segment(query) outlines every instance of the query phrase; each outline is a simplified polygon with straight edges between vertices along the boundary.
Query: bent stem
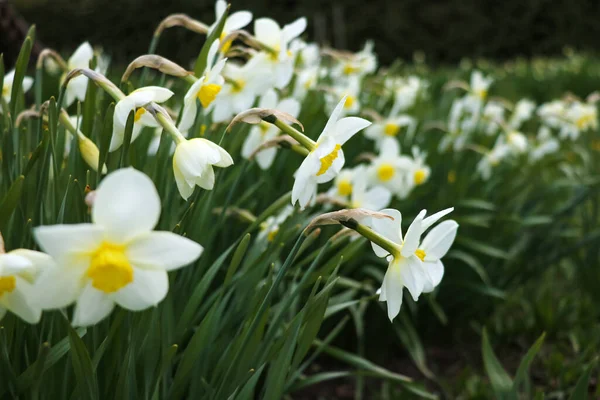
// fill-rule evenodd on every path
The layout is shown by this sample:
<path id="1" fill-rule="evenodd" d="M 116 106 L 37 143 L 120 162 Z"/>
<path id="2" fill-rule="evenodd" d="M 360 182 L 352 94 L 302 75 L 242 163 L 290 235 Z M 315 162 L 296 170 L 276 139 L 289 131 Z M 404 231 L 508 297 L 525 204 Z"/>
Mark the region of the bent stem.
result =
<path id="1" fill-rule="evenodd" d="M 302 133 L 291 126 L 286 124 L 281 120 L 272 115 L 269 116 L 262 119 L 263 120 L 274 125 L 279 128 L 282 132 L 286 133 L 298 142 L 305 148 L 310 152 L 314 151 L 318 145 L 314 141 Z"/>
<path id="2" fill-rule="evenodd" d="M 400 254 L 401 249 L 399 245 L 388 239 L 379 234 L 369 227 L 356 221 L 355 219 L 350 219 L 346 221 L 340 221 L 340 225 L 341 224 L 346 227 L 355 231 L 370 241 L 376 244 L 381 247 L 389 253 L 396 259 Z"/>

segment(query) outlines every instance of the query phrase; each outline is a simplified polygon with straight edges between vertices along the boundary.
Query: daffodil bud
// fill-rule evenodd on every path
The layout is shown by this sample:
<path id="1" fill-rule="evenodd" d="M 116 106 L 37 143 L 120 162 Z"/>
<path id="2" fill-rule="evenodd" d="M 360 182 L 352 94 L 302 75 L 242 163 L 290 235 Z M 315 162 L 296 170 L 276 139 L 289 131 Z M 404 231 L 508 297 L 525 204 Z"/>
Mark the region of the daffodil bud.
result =
<path id="1" fill-rule="evenodd" d="M 88 165 L 95 171 L 97 171 L 99 163 L 99 150 L 95 143 L 88 138 L 84 135 L 80 135 L 82 136 L 78 136 L 78 140 L 79 148 L 83 158 Z M 101 171 L 102 175 L 107 173 L 107 168 L 104 164 Z"/>

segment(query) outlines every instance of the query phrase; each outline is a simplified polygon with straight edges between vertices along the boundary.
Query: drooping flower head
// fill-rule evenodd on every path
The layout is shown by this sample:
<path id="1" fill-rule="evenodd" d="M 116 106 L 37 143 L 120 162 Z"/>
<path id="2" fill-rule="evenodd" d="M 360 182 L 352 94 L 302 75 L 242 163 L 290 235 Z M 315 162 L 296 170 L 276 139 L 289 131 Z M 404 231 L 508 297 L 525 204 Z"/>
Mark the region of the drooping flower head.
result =
<path id="1" fill-rule="evenodd" d="M 144 106 L 152 102 L 159 103 L 167 101 L 174 93 L 168 89 L 156 86 L 150 86 L 135 90 L 118 102 L 115 107 L 113 122 L 113 134 L 111 138 L 109 151 L 115 151 L 123 144 L 125 127 L 129 114 L 133 109 L 135 112 L 134 119 L 134 123 L 131 141 L 133 142 L 139 135 L 144 126 L 157 128 L 159 124 L 152 115 L 145 110 Z"/>

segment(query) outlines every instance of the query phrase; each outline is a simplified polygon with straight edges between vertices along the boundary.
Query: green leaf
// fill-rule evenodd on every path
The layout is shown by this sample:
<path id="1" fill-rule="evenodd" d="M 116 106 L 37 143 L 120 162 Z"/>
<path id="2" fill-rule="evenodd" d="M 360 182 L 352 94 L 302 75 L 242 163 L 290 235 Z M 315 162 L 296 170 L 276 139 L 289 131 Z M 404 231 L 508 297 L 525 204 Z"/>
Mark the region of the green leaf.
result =
<path id="1" fill-rule="evenodd" d="M 68 327 L 68 333 L 71 346 L 71 360 L 77 383 L 77 389 L 79 392 L 79 397 L 87 399 L 99 399 L 99 392 L 93 365 L 88 351 L 84 343 L 78 334 L 69 324 Z"/>
<path id="2" fill-rule="evenodd" d="M 252 375 L 244 385 L 237 395 L 234 396 L 235 400 L 251 400 L 255 398 L 254 394 L 254 390 L 263 371 L 266 365 L 262 365 L 258 370 L 252 371 Z"/>
<path id="3" fill-rule="evenodd" d="M 136 110 L 132 110 L 129 114 L 126 123 L 124 132 L 124 136 L 119 164 L 119 168 L 123 168 L 130 165 L 130 157 L 129 150 L 131 143 L 132 136 L 134 124 Z"/>
<path id="4" fill-rule="evenodd" d="M 434 374 L 428 369 L 427 365 L 425 353 L 423 346 L 416 330 L 406 313 L 401 313 L 400 318 L 401 324 L 395 323 L 393 327 L 398 337 L 408 352 L 413 361 L 417 367 L 427 378 L 432 379 L 434 378 Z"/>
<path id="5" fill-rule="evenodd" d="M 331 380 L 343 378 L 355 375 L 349 371 L 331 371 L 329 372 L 319 373 L 303 379 L 297 382 L 290 387 L 289 391 L 293 391 Z"/>
<path id="6" fill-rule="evenodd" d="M 195 64 L 194 69 L 195 76 L 199 78 L 203 75 L 207 65 L 208 65 L 208 53 L 211 46 L 214 41 L 220 37 L 223 31 L 224 26 L 229 14 L 230 4 L 228 4 L 224 12 L 208 36 L 198 56 Z"/>
<path id="7" fill-rule="evenodd" d="M 285 379 L 288 374 L 294 351 L 298 337 L 302 320 L 301 318 L 296 318 L 296 321 L 288 329 L 285 336 L 285 341 L 284 345 L 280 350 L 276 359 L 271 363 L 265 384 L 266 390 L 264 399 L 269 400 L 277 400 L 283 398 Z"/>
<path id="8" fill-rule="evenodd" d="M 508 374 L 504 369 L 494 353 L 488 338 L 487 332 L 484 328 L 482 338 L 482 353 L 484 366 L 496 397 L 500 399 L 506 399 L 510 397 L 511 391 L 513 384 L 512 380 Z"/>
<path id="9" fill-rule="evenodd" d="M 251 238 L 251 234 L 246 234 L 242 239 L 236 249 L 232 258 L 232 260 L 226 274 L 224 284 L 227 285 L 229 284 L 242 260 L 246 252 Z"/>
<path id="10" fill-rule="evenodd" d="M 519 385 L 523 384 L 527 381 L 529 369 L 532 362 L 535 357 L 541 348 L 543 344 L 545 337 L 545 333 L 543 333 L 530 348 L 522 359 L 516 373 L 513 386 L 516 395 Z"/>
<path id="11" fill-rule="evenodd" d="M 461 244 L 473 250 L 478 252 L 489 256 L 494 258 L 505 259 L 510 259 L 508 252 L 505 251 L 483 242 L 463 236 L 458 236 L 456 242 Z"/>
<path id="12" fill-rule="evenodd" d="M 0 203 L 0 230 L 4 230 L 6 224 L 13 213 L 19 202 L 21 195 L 23 187 L 24 180 L 25 176 L 21 175 L 13 182 L 8 191 Z"/>
<path id="13" fill-rule="evenodd" d="M 597 359 L 593 360 L 585 369 L 582 375 L 578 380 L 574 389 L 569 398 L 569 400 L 584 400 L 588 399 L 589 387 L 589 383 L 591 376 L 593 370 L 597 362 Z"/>
<path id="14" fill-rule="evenodd" d="M 14 119 L 16 118 L 17 112 L 17 106 L 20 100 L 20 96 L 22 95 L 23 91 L 22 85 L 29 62 L 33 42 L 35 39 L 35 26 L 32 26 L 29 31 L 27 36 L 24 41 L 17 59 L 11 94 L 11 113 Z"/>

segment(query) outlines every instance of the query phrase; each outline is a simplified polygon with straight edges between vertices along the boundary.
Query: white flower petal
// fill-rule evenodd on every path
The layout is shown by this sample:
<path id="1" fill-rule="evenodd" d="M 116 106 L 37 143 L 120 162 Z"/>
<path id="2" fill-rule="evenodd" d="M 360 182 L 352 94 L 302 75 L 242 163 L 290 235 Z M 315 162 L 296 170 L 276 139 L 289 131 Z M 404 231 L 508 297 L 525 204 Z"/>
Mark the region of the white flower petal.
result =
<path id="1" fill-rule="evenodd" d="M 417 301 L 424 288 L 426 281 L 429 279 L 424 270 L 423 264 L 420 259 L 413 255 L 413 256 L 406 258 L 403 257 L 400 262 L 401 265 L 400 272 L 403 284 L 409 291 L 414 300 Z"/>
<path id="2" fill-rule="evenodd" d="M 302 17 L 291 23 L 283 26 L 283 32 L 284 40 L 288 43 L 302 34 L 305 30 L 307 26 L 307 21 L 305 17 Z"/>
<path id="3" fill-rule="evenodd" d="M 18 276 L 16 276 L 16 287 L 12 292 L 4 294 L 1 299 L 3 306 L 28 323 L 33 324 L 39 322 L 41 315 L 41 309 L 32 305 L 31 301 L 34 291 L 33 287 L 30 283 Z"/>
<path id="4" fill-rule="evenodd" d="M 171 90 L 158 86 L 148 86 L 137 89 L 132 92 L 127 96 L 134 104 L 136 108 L 147 104 L 151 102 L 161 103 L 166 101 L 175 94 Z"/>
<path id="5" fill-rule="evenodd" d="M 126 254 L 131 263 L 139 268 L 160 269 L 171 270 L 179 268 L 194 262 L 201 254 L 203 250 L 202 246 L 195 242 L 174 233 L 163 231 L 155 231 L 135 239 L 128 245 Z"/>
<path id="6" fill-rule="evenodd" d="M 235 30 L 238 30 L 246 26 L 251 22 L 253 17 L 251 12 L 247 11 L 239 11 L 229 15 L 225 24 L 224 31 L 228 33 Z"/>
<path id="7" fill-rule="evenodd" d="M 38 244 L 44 252 L 48 254 L 58 261 L 69 254 L 73 254 L 89 252 L 95 250 L 102 241 L 104 237 L 104 231 L 102 227 L 91 224 L 74 224 L 70 225 L 56 225 L 42 226 L 34 228 L 34 236 Z"/>
<path id="8" fill-rule="evenodd" d="M 423 291 L 424 293 L 428 293 L 433 291 L 437 285 L 438 286 L 441 281 L 444 274 L 444 266 L 441 260 L 437 260 L 436 262 L 425 262 L 424 266 L 429 277 L 424 286 Z"/>
<path id="9" fill-rule="evenodd" d="M 93 49 L 90 44 L 86 41 L 79 46 L 68 60 L 68 64 L 70 69 L 81 68 L 88 68 L 90 60 L 93 58 Z"/>
<path id="10" fill-rule="evenodd" d="M 151 231 L 157 224 L 160 214 L 161 208 L 159 195 L 151 179 L 143 173 L 131 168 L 118 170 L 108 175 L 100 184 L 96 192 L 96 196 L 92 212 L 92 220 L 97 224 L 105 228 L 111 239 L 122 242 L 144 232 Z"/>
<path id="11" fill-rule="evenodd" d="M 334 109 L 329 118 L 319 138 L 330 135 L 335 133 L 334 128 L 342 114 L 347 97 L 348 96 L 344 96 Z"/>
<path id="12" fill-rule="evenodd" d="M 348 117 L 340 119 L 336 124 L 334 129 L 336 141 L 339 144 L 343 144 L 358 132 L 363 129 L 371 125 L 371 122 L 362 118 L 356 117 Z"/>
<path id="13" fill-rule="evenodd" d="M 438 212 L 433 214 L 422 221 L 422 228 L 424 232 L 426 230 L 434 224 L 440 219 L 446 215 L 452 212 L 455 208 L 451 207 Z"/>
<path id="14" fill-rule="evenodd" d="M 458 227 L 458 223 L 452 220 L 444 221 L 436 226 L 428 233 L 420 247 L 425 251 L 426 257 L 425 261 L 433 261 L 438 260 L 444 256 L 445 256 L 455 239 Z"/>
<path id="15" fill-rule="evenodd" d="M 114 308 L 115 303 L 113 301 L 107 294 L 94 288 L 90 282 L 83 290 L 78 298 L 73 317 L 72 326 L 90 326 L 96 324 L 108 316 Z"/>
<path id="16" fill-rule="evenodd" d="M 262 170 L 267 170 L 272 164 L 275 158 L 277 153 L 277 149 L 275 148 L 269 148 L 259 152 L 256 156 L 256 159 L 257 163 Z"/>
<path id="17" fill-rule="evenodd" d="M 35 284 L 35 293 L 31 303 L 43 309 L 54 309 L 66 307 L 75 301 L 79 295 L 83 287 L 85 274 L 89 263 L 80 262 L 72 265 L 49 268 L 41 272 Z"/>
<path id="18" fill-rule="evenodd" d="M 399 244 L 401 243 L 401 229 L 402 215 L 398 210 L 392 209 L 382 209 L 381 213 L 391 216 L 393 220 L 387 218 L 373 219 L 372 222 L 372 229 L 376 232 L 392 242 Z M 378 257 L 385 257 L 390 253 L 374 243 L 372 243 L 373 250 Z"/>
<path id="19" fill-rule="evenodd" d="M 268 18 L 260 18 L 255 20 L 254 25 L 254 30 L 255 36 L 259 41 L 268 45 L 268 46 L 275 47 L 280 45 L 280 42 L 282 33 L 278 23 L 272 19 Z"/>
<path id="20" fill-rule="evenodd" d="M 404 238 L 404 241 L 401 252 L 402 256 L 409 257 L 414 254 L 418 247 L 420 241 L 420 237 L 422 233 L 422 228 L 421 224 L 426 211 L 422 210 L 415 218 L 409 227 Z"/>
<path id="21" fill-rule="evenodd" d="M 388 318 L 392 321 L 399 314 L 402 304 L 403 288 L 403 284 L 401 276 L 401 266 L 394 260 L 392 260 L 389 265 L 382 286 L 382 295 L 385 293 L 384 297 L 387 304 Z"/>
<path id="22" fill-rule="evenodd" d="M 122 288 L 114 294 L 114 300 L 122 307 L 129 310 L 136 311 L 143 310 L 156 305 L 162 301 L 167 294 L 169 286 L 168 276 L 166 270 L 148 270 L 134 267 L 134 278 L 133 282 Z"/>

